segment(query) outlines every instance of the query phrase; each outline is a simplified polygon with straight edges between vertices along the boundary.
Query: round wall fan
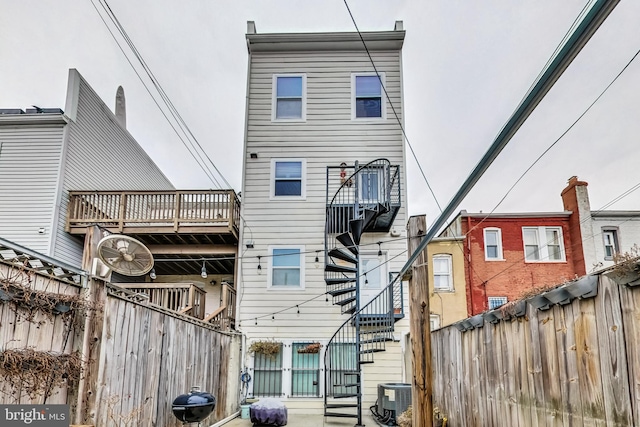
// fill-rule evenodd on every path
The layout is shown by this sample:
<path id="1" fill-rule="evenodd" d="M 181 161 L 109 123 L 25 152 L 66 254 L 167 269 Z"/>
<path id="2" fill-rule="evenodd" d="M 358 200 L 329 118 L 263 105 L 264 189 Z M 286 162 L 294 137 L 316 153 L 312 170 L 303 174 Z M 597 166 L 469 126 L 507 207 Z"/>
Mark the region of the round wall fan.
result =
<path id="1" fill-rule="evenodd" d="M 103 263 L 112 270 L 118 273 L 129 276 L 141 276 L 146 274 L 152 269 L 154 264 L 153 257 L 149 249 L 141 242 L 129 236 L 117 234 L 111 234 L 100 240 L 97 246 L 98 256 Z"/>

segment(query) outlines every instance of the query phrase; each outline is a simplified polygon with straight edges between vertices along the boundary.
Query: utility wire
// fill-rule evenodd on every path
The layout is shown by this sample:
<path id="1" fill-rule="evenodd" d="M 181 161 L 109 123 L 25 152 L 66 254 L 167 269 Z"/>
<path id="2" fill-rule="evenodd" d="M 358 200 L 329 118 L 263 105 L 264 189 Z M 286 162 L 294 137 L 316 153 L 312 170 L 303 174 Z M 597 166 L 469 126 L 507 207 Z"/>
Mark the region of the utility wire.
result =
<path id="1" fill-rule="evenodd" d="M 344 3 L 350 16 L 356 30 L 360 38 L 378 79 L 385 94 L 386 99 L 390 104 L 392 111 L 410 150 L 426 184 L 436 204 L 442 213 L 442 209 L 428 180 L 407 135 L 393 103 L 390 98 L 386 88 L 382 81 L 381 77 L 373 60 L 370 52 L 362 35 L 346 0 L 344 0 Z"/>

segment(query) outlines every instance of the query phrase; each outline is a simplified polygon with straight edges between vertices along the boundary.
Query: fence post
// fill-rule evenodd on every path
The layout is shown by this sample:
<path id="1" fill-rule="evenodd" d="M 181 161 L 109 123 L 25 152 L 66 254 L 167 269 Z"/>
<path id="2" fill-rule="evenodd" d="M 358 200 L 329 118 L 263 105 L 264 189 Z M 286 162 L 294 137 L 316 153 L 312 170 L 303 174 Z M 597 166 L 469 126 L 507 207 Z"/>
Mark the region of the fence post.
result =
<path id="1" fill-rule="evenodd" d="M 89 275 L 87 279 L 87 287 L 83 289 L 85 301 L 89 302 L 93 308 L 78 314 L 76 318 L 76 335 L 74 342 L 77 350 L 81 350 L 81 355 L 83 367 L 83 374 L 77 388 L 77 400 L 74 420 L 76 424 L 95 424 L 97 408 L 98 381 L 104 314 L 104 303 L 106 299 L 106 288 L 105 284 Z M 98 226 L 88 228 L 86 234 L 82 268 L 91 275 L 93 260 L 96 256 L 97 244 L 101 237 L 101 233 Z"/>
<path id="2" fill-rule="evenodd" d="M 427 264 L 428 260 L 426 247 L 416 260 L 409 283 L 410 310 L 410 331 L 413 373 L 412 382 L 412 426 L 433 427 L 432 391 L 432 366 L 430 320 L 428 274 Z M 408 245 L 409 253 L 413 253 L 419 245 L 421 238 L 426 234 L 426 215 L 411 216 L 408 225 Z"/>

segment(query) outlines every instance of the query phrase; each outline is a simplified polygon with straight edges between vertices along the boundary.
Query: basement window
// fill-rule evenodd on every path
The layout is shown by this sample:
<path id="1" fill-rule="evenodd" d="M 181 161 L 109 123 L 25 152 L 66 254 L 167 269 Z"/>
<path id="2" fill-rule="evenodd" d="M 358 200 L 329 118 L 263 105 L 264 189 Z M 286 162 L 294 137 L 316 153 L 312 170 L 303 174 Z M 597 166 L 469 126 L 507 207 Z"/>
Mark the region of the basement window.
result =
<path id="1" fill-rule="evenodd" d="M 491 310 L 499 307 L 507 303 L 507 297 L 488 297 L 488 306 L 489 310 Z"/>

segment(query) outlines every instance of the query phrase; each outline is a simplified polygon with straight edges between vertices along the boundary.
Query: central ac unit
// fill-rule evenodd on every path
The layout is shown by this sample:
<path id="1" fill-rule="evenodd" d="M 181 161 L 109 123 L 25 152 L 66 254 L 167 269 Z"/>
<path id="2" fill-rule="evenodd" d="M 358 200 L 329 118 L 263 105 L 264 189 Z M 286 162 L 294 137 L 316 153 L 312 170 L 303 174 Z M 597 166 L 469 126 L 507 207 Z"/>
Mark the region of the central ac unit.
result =
<path id="1" fill-rule="evenodd" d="M 377 410 L 380 415 L 382 415 L 391 411 L 393 412 L 388 419 L 395 423 L 397 417 L 407 409 L 407 407 L 411 405 L 411 385 L 406 383 L 385 383 L 381 384 L 378 384 L 378 405 Z"/>

